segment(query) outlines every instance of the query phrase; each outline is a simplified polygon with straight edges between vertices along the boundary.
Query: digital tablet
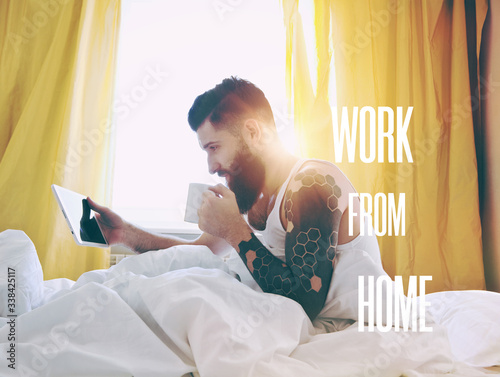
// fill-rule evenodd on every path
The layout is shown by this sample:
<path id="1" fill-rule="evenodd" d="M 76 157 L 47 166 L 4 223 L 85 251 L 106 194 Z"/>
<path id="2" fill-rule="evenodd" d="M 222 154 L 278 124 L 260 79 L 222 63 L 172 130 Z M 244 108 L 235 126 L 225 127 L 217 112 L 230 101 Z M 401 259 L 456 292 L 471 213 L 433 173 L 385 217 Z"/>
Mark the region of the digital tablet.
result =
<path id="1" fill-rule="evenodd" d="M 77 244 L 82 246 L 105 247 L 109 246 L 104 236 L 94 215 L 94 211 L 91 210 L 85 196 L 54 184 L 51 187 L 60 208 L 61 209 L 73 236 Z"/>

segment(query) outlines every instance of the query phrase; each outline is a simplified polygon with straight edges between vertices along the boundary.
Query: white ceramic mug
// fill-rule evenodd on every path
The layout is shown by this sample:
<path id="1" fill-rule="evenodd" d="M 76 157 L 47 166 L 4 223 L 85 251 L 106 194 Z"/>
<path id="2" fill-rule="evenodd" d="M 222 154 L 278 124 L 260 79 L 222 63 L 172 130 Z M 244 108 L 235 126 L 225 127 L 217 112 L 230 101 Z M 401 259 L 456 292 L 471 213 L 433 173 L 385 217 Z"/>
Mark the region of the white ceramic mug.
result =
<path id="1" fill-rule="evenodd" d="M 198 183 L 190 183 L 189 185 L 187 201 L 185 214 L 184 221 L 198 224 L 199 219 L 198 214 L 198 210 L 202 203 L 203 198 L 202 196 L 203 192 L 207 191 L 212 186 L 208 184 Z"/>

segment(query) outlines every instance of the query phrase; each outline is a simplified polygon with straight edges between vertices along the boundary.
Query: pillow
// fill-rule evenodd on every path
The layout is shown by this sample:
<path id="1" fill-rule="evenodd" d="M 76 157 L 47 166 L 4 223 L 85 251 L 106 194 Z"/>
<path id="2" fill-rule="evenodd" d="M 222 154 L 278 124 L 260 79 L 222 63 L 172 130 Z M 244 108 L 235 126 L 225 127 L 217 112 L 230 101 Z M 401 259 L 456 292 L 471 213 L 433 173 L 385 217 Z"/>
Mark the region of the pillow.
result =
<path id="1" fill-rule="evenodd" d="M 431 303 L 429 310 L 436 322 L 447 329 L 451 350 L 457 359 L 465 362 L 471 365 L 484 367 L 496 365 L 500 365 L 500 294 L 491 291 L 450 291 L 427 294 L 425 299 Z"/>
<path id="2" fill-rule="evenodd" d="M 41 299 L 43 292 L 43 272 L 34 245 L 27 235 L 23 231 L 17 230 L 7 230 L 0 233 L 0 316 L 5 317 L 10 314 L 8 305 L 9 285 L 8 279 L 9 273 L 9 267 L 11 272 L 15 274 L 15 314 L 19 315 L 28 311 L 37 306 L 37 302 Z"/>

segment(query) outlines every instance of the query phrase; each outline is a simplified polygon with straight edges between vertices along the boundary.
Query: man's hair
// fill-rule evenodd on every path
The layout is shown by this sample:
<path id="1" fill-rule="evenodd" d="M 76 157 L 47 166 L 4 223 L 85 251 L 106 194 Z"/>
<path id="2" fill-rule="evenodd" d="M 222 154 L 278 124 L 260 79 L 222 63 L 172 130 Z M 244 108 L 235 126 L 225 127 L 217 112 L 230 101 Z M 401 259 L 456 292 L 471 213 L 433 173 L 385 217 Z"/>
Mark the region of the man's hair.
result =
<path id="1" fill-rule="evenodd" d="M 224 80 L 213 88 L 198 96 L 195 100 L 188 114 L 188 123 L 195 132 L 206 119 L 216 128 L 224 128 L 234 131 L 238 129 L 237 126 L 241 125 L 246 118 L 253 118 L 274 125 L 274 119 L 270 104 L 261 90 L 250 82 L 233 76 Z"/>

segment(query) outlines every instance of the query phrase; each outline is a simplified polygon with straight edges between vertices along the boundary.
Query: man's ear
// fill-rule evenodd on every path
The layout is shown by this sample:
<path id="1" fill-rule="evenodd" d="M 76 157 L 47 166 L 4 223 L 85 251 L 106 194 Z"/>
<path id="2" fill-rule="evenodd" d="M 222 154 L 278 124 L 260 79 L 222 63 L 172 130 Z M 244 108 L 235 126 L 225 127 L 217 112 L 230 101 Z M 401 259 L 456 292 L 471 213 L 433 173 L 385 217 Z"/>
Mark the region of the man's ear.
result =
<path id="1" fill-rule="evenodd" d="M 256 146 L 261 143 L 262 135 L 262 128 L 260 124 L 254 119 L 251 118 L 246 120 L 243 126 L 243 135 L 246 141 L 250 145 Z"/>

